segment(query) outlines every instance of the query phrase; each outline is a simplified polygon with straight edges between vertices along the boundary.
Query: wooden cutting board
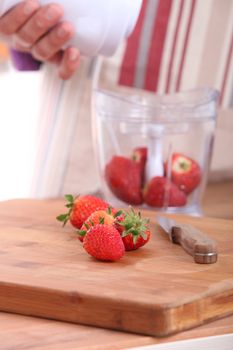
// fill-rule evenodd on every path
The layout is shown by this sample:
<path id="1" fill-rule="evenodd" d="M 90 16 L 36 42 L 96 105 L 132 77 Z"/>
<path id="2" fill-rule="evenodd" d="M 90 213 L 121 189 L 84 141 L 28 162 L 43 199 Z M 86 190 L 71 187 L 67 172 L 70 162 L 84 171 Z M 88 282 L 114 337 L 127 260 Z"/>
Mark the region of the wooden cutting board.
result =
<path id="1" fill-rule="evenodd" d="M 155 223 L 155 212 L 143 212 L 151 218 L 152 237 L 149 243 L 139 250 L 127 253 L 119 262 L 107 263 L 96 261 L 86 254 L 71 227 L 62 229 L 55 219 L 56 215 L 63 212 L 64 201 L 17 200 L 0 203 L 0 310 L 96 326 L 149 335 L 163 336 L 178 332 L 233 313 L 233 221 L 205 218 L 178 217 L 180 221 L 193 224 L 218 241 L 219 258 L 217 263 L 209 265 L 195 264 L 192 257 L 185 253 L 180 246 L 171 244 L 167 236 Z"/>

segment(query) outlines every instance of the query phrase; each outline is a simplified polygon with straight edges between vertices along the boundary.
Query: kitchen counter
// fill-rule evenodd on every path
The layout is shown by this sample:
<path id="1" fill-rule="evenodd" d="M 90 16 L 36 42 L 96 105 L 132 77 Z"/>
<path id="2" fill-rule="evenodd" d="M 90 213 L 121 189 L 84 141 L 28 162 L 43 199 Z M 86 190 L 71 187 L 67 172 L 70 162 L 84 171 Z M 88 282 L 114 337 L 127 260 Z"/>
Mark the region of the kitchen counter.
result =
<path id="1" fill-rule="evenodd" d="M 229 317 L 174 335 L 164 338 L 158 338 L 108 330 L 98 328 L 72 324 L 48 320 L 17 315 L 4 313 L 0 313 L 0 327 L 1 349 L 6 350 L 14 350 L 18 349 L 23 350 L 37 350 L 41 349 L 52 350 L 110 350 L 129 349 L 135 347 L 144 346 L 154 344 L 162 344 L 184 340 L 220 335 L 229 334 L 233 333 L 233 316 Z"/>

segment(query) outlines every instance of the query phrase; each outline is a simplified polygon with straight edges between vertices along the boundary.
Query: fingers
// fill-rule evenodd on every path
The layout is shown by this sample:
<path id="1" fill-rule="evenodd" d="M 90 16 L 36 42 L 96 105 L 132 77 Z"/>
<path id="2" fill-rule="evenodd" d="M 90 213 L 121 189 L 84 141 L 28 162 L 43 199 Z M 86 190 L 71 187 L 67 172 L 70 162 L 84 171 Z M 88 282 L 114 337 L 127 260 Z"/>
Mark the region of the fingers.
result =
<path id="1" fill-rule="evenodd" d="M 15 47 L 19 49 L 22 48 L 28 49 L 32 46 L 44 35 L 53 27 L 57 24 L 58 21 L 62 18 L 63 14 L 63 9 L 59 5 L 55 4 L 50 4 L 45 6 L 41 7 L 35 12 L 22 28 L 18 30 L 14 37 L 14 41 Z"/>
<path id="2" fill-rule="evenodd" d="M 9 35 L 13 34 L 18 31 L 21 26 L 25 23 L 26 23 L 29 18 L 36 12 L 39 7 L 38 1 L 32 0 L 28 0 L 28 1 L 21 3 L 13 8 L 12 10 L 8 11 L 5 15 L 0 18 L 0 33 L 4 35 Z"/>
<path id="3" fill-rule="evenodd" d="M 61 79 L 67 80 L 75 73 L 79 66 L 80 62 L 80 54 L 77 48 L 73 47 L 70 47 L 64 51 L 62 49 L 67 42 L 71 39 L 74 34 L 74 28 L 69 22 L 59 22 L 63 16 L 63 9 L 57 4 L 51 4 L 41 7 L 38 0 L 27 0 L 19 4 L 0 18 L 0 34 L 6 35 L 13 39 L 13 43 L 16 49 L 30 52 L 36 59 L 43 61 L 49 61 L 58 64 L 58 73 Z"/>
<path id="4" fill-rule="evenodd" d="M 53 56 L 54 56 L 56 52 L 60 51 L 66 42 L 71 39 L 71 38 L 74 34 L 74 30 L 72 25 L 71 24 L 67 22 L 63 22 L 54 27 L 46 36 L 42 37 L 42 39 L 33 46 L 31 51 L 34 57 L 39 60 L 43 61 L 47 60 Z"/>
<path id="5" fill-rule="evenodd" d="M 64 80 L 66 80 L 70 78 L 76 71 L 78 68 L 80 64 L 80 54 L 78 50 L 74 47 L 70 47 L 64 52 L 59 68 L 59 77 Z"/>

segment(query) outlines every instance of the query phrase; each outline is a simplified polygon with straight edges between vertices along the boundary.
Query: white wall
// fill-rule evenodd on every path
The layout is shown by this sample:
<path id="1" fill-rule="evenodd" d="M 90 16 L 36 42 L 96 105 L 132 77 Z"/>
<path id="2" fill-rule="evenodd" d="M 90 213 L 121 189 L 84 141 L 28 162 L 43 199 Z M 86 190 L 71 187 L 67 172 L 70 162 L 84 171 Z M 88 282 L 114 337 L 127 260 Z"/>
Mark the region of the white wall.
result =
<path id="1" fill-rule="evenodd" d="M 38 117 L 40 90 L 40 73 L 36 72 L 25 73 L 17 72 L 10 68 L 9 71 L 0 72 L 0 200 L 23 197 L 27 197 L 30 192 L 31 181 L 34 163 L 36 132 L 36 128 L 38 121 Z"/>

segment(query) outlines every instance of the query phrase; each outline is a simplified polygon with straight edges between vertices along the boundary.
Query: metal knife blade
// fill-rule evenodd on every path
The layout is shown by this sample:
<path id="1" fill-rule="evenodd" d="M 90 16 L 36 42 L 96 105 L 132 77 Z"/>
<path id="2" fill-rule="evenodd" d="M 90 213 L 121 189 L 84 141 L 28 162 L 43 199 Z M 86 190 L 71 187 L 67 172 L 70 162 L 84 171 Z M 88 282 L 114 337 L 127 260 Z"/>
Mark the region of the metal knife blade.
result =
<path id="1" fill-rule="evenodd" d="M 175 220 L 170 219 L 166 217 L 160 216 L 158 216 L 157 219 L 158 224 L 162 227 L 164 231 L 168 234 L 171 241 L 173 242 L 172 235 L 172 228 L 177 225 L 175 221 Z"/>
<path id="2" fill-rule="evenodd" d="M 198 230 L 194 227 L 190 225 L 179 223 L 174 220 L 164 216 L 157 216 L 157 222 L 169 236 L 171 241 L 182 246 L 185 251 L 194 257 L 194 261 L 198 263 L 215 263 L 217 260 L 217 245 L 215 241 L 202 232 Z"/>

